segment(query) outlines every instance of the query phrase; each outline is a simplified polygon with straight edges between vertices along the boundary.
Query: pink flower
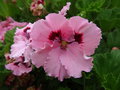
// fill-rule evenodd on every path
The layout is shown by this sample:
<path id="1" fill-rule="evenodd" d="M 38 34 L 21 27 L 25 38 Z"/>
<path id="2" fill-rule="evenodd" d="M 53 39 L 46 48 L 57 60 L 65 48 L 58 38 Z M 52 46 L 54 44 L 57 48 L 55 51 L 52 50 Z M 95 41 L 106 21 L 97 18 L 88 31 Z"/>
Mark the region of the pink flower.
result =
<path id="1" fill-rule="evenodd" d="M 23 74 L 24 73 L 30 73 L 28 72 L 32 71 L 32 67 L 30 63 L 25 63 L 24 61 L 24 57 L 20 57 L 18 58 L 14 58 L 15 62 L 14 60 L 13 62 L 6 65 L 5 64 L 6 69 L 13 71 L 13 74 L 19 76 Z"/>
<path id="2" fill-rule="evenodd" d="M 32 49 L 29 44 L 30 44 L 30 38 L 29 36 L 31 35 L 29 35 L 31 31 L 32 25 L 34 24 L 29 23 L 27 26 L 21 29 L 17 28 L 14 38 L 14 43 L 11 47 L 11 55 L 10 53 L 9 58 L 7 53 L 5 56 L 6 56 L 6 60 L 8 58 L 11 60 L 13 60 L 12 62 L 6 65 L 6 67 L 8 70 L 12 70 L 14 75 L 19 75 L 17 76 L 24 74 L 22 73 L 27 73 L 31 71 L 32 69 L 32 67 L 30 61 L 30 56 L 31 56 L 30 54 L 32 53 Z M 7 61 L 9 61 L 8 59 Z"/>
<path id="3" fill-rule="evenodd" d="M 27 23 L 25 22 L 22 23 L 14 21 L 10 16 L 9 18 L 8 18 L 4 21 L 0 22 L 0 40 L 3 41 L 4 40 L 4 36 L 7 31 L 10 30 L 11 30 L 16 27 L 22 27 L 27 25 Z"/>
<path id="4" fill-rule="evenodd" d="M 11 51 L 10 49 L 11 53 L 10 57 L 12 58 L 16 58 L 22 56 L 26 57 L 25 58 L 25 60 L 26 61 L 30 61 L 28 60 L 26 60 L 27 59 L 28 59 L 29 55 L 26 53 L 31 53 L 26 51 L 31 51 L 32 49 L 31 50 L 29 43 L 30 45 L 30 35 L 29 35 L 31 31 L 32 25 L 34 24 L 29 23 L 27 26 L 21 29 L 17 28 L 14 38 L 14 43 L 11 47 Z"/>
<path id="5" fill-rule="evenodd" d="M 34 54 L 32 54 L 32 63 L 37 67 L 43 66 L 48 75 L 51 76 L 57 77 L 58 79 L 62 81 L 65 78 L 73 77 L 78 78 L 82 76 L 81 73 L 82 71 L 89 72 L 90 72 L 93 66 L 92 62 L 93 58 L 89 56 L 92 55 L 99 44 L 101 37 L 101 31 L 94 23 L 90 22 L 87 20 L 78 16 L 71 17 L 70 19 L 65 19 L 67 18 L 62 15 L 53 13 L 46 16 L 45 20 L 43 19 L 39 20 L 35 22 L 30 35 L 32 48 L 35 50 Z"/>
<path id="6" fill-rule="evenodd" d="M 61 11 L 59 11 L 59 15 L 60 14 L 65 16 L 67 13 L 66 14 L 67 10 L 69 10 L 71 3 L 69 2 L 67 2 L 67 5 L 63 7 Z"/>

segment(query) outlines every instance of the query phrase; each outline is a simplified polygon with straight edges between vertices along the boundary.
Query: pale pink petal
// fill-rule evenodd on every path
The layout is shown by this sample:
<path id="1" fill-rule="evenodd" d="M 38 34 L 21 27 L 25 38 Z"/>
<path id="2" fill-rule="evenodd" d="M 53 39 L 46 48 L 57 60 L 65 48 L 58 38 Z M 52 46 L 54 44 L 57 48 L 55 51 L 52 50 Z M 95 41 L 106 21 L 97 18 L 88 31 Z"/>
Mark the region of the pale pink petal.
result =
<path id="1" fill-rule="evenodd" d="M 25 51 L 26 47 L 27 42 L 26 44 L 26 38 L 21 36 L 15 36 L 16 41 L 11 47 L 11 53 L 10 57 L 15 57 L 13 58 L 17 57 L 22 56 Z"/>
<path id="2" fill-rule="evenodd" d="M 57 77 L 61 82 L 63 79 L 68 77 L 68 75 L 64 67 L 65 66 L 62 66 L 59 58 L 61 54 L 61 52 L 60 48 L 55 48 L 57 49 L 53 49 L 52 52 L 51 50 L 47 58 L 47 60 L 45 64 L 44 68 L 48 75 L 51 76 Z"/>
<path id="3" fill-rule="evenodd" d="M 30 22 L 28 25 L 23 28 L 16 28 L 15 36 L 16 35 L 23 35 L 23 37 L 26 32 L 27 34 L 27 31 L 31 31 L 33 26 L 32 22 L 31 24 Z"/>
<path id="4" fill-rule="evenodd" d="M 83 44 L 82 42 L 81 47 L 82 48 L 84 53 L 87 55 L 92 55 L 97 47 L 98 47 L 99 44 L 101 39 L 101 32 L 100 28 L 97 27 L 94 23 L 90 22 L 89 24 L 86 24 L 86 26 L 82 28 L 79 32 L 80 33 L 84 34 L 83 35 L 83 42 L 82 40 Z"/>
<path id="5" fill-rule="evenodd" d="M 37 50 L 38 49 L 45 48 L 45 44 L 49 41 L 48 40 L 50 32 L 51 31 L 49 26 L 47 24 L 45 20 L 40 20 L 36 22 L 35 22 L 31 32 L 30 36 L 32 40 L 32 43 L 31 44 L 33 48 Z"/>
<path id="6" fill-rule="evenodd" d="M 74 32 L 70 26 L 69 25 L 68 21 L 67 21 L 62 25 L 60 31 L 61 29 L 61 34 L 63 35 L 61 35 L 63 40 L 68 41 L 73 41 L 73 36 Z"/>
<path id="7" fill-rule="evenodd" d="M 12 23 L 9 24 L 16 27 L 23 27 L 27 25 L 29 23 L 23 22 L 19 23 L 21 22 L 16 22 L 16 21 Z"/>
<path id="8" fill-rule="evenodd" d="M 6 69 L 10 70 L 14 73 L 12 74 L 19 76 L 23 74 L 24 73 L 30 73 L 28 72 L 32 71 L 32 67 L 31 66 L 29 67 L 26 66 L 22 63 L 17 64 L 19 65 L 15 65 L 16 62 L 22 62 L 22 58 L 20 57 L 15 59 L 17 60 L 16 61 L 8 64 L 4 66 L 6 67 Z M 27 62 L 26 65 L 28 64 Z"/>
<path id="9" fill-rule="evenodd" d="M 81 28 L 85 26 L 88 22 L 88 20 L 83 18 L 79 16 L 73 16 L 75 17 L 71 17 L 69 20 L 69 23 L 71 27 L 75 32 L 79 32 Z"/>
<path id="10" fill-rule="evenodd" d="M 56 30 L 60 30 L 61 26 L 65 23 L 67 19 L 62 15 L 53 13 L 48 15 L 47 14 L 46 19 L 47 23 L 50 25 L 51 29 L 51 30 L 56 31 Z"/>
<path id="11" fill-rule="evenodd" d="M 71 3 L 69 2 L 67 2 L 67 5 L 63 7 L 61 11 L 59 11 L 59 15 L 60 14 L 65 16 L 66 15 L 68 10 L 69 10 Z"/>
<path id="12" fill-rule="evenodd" d="M 50 50 L 50 48 L 47 48 L 47 49 L 39 51 L 40 52 L 34 52 L 31 54 L 31 58 L 32 64 L 33 64 L 38 68 L 44 65 L 46 58 L 47 60 L 48 53 Z"/>
<path id="13" fill-rule="evenodd" d="M 69 23 L 72 28 L 75 32 L 83 35 L 82 38 L 82 42 L 84 42 L 80 44 L 81 48 L 82 48 L 84 53 L 87 55 L 92 55 L 99 44 L 100 43 L 101 35 L 101 31 L 94 23 L 90 22 L 87 21 L 89 20 L 79 17 L 80 16 L 76 16 L 71 18 L 70 17 Z"/>
<path id="14" fill-rule="evenodd" d="M 69 45 L 68 45 L 67 49 L 64 51 L 62 53 L 60 57 L 61 62 L 62 64 L 68 72 L 68 75 L 73 77 L 78 78 L 82 76 L 82 71 L 89 72 L 91 71 L 93 65 L 92 62 L 92 58 L 85 58 L 83 55 L 83 54 L 80 49 L 79 45 L 77 43 L 73 43 Z"/>
<path id="15" fill-rule="evenodd" d="M 23 64 L 18 65 L 20 66 L 15 66 L 14 63 L 10 63 L 10 64 L 5 65 L 6 69 L 13 71 L 13 74 L 19 76 L 23 74 L 24 73 L 29 73 L 31 70 L 32 72 L 32 70 L 31 66 L 30 68 L 26 68 Z"/>
<path id="16" fill-rule="evenodd" d="M 27 45 L 23 54 L 25 58 L 25 61 L 24 62 L 26 63 L 31 61 L 31 55 L 33 54 L 33 50 L 28 44 L 28 47 Z"/>

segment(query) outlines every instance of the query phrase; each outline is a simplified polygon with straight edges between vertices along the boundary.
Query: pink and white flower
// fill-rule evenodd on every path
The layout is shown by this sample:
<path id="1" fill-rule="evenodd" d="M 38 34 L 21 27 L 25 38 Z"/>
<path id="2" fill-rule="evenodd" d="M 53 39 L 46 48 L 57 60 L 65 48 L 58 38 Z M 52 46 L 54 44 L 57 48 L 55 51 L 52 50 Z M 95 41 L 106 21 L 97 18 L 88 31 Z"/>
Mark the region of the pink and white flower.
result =
<path id="1" fill-rule="evenodd" d="M 99 44 L 101 37 L 101 31 L 94 23 L 90 22 L 88 22 L 88 20 L 78 16 L 71 17 L 70 19 L 66 19 L 63 15 L 52 13 L 47 16 L 46 16 L 45 20 L 43 19 L 39 20 L 35 22 L 30 35 L 32 41 L 31 43 L 32 47 L 36 52 L 36 54 L 33 54 L 32 57 L 32 62 L 34 62 L 33 64 L 38 67 L 43 66 L 48 75 L 51 76 L 57 77 L 58 79 L 62 81 L 64 78 L 73 77 L 78 78 L 82 76 L 81 73 L 82 71 L 89 72 L 90 72 L 93 66 L 92 62 L 93 60 L 93 58 L 89 56 L 92 55 Z"/>
<path id="2" fill-rule="evenodd" d="M 17 28 L 14 38 L 14 43 L 11 47 L 11 55 L 10 53 L 9 58 L 10 60 L 14 60 L 14 61 L 6 65 L 6 67 L 8 70 L 12 70 L 14 75 L 19 75 L 17 76 L 24 74 L 22 73 L 27 73 L 31 71 L 32 70 L 32 66 L 30 62 L 30 55 L 32 51 L 31 47 L 29 46 L 30 40 L 29 33 L 30 35 L 31 29 L 33 24 L 29 23 L 27 26 L 21 29 Z M 6 55 L 7 57 L 7 54 Z"/>

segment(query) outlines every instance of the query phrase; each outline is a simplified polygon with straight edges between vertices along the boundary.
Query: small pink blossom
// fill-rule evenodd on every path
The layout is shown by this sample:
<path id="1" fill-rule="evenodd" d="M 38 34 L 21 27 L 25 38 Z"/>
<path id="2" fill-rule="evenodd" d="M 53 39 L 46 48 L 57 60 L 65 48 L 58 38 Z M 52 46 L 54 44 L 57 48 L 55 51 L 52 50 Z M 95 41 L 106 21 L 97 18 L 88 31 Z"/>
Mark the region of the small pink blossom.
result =
<path id="1" fill-rule="evenodd" d="M 19 23 L 21 22 L 17 22 L 10 17 L 8 18 L 4 21 L 1 21 L 0 24 L 0 41 L 3 41 L 4 40 L 4 36 L 7 31 L 11 30 L 16 27 L 22 27 L 27 25 L 27 23 L 25 22 Z"/>
<path id="2" fill-rule="evenodd" d="M 11 54 L 9 56 L 10 60 L 12 60 L 14 61 L 6 65 L 6 67 L 8 70 L 12 70 L 14 75 L 19 75 L 17 76 L 24 74 L 22 73 L 27 73 L 31 71 L 32 69 L 32 67 L 30 61 L 30 55 L 32 52 L 32 50 L 30 46 L 29 47 L 30 39 L 29 35 L 31 31 L 31 29 L 33 24 L 29 23 L 27 26 L 21 29 L 17 28 L 14 38 L 14 43 L 11 47 Z M 4 55 L 6 56 L 6 60 L 8 55 L 8 54 Z"/>
<path id="3" fill-rule="evenodd" d="M 65 13 L 69 10 L 71 3 L 69 1 L 66 6 L 63 7 L 61 11 L 59 11 L 59 14 L 64 15 L 64 16 L 68 13 Z"/>
<path id="4" fill-rule="evenodd" d="M 98 47 L 101 37 L 101 31 L 94 23 L 90 22 L 88 22 L 88 20 L 78 16 L 71 17 L 70 19 L 66 19 L 66 17 L 64 17 L 64 15 L 52 13 L 47 16 L 46 16 L 45 20 L 43 19 L 36 21 L 34 24 L 30 35 L 32 48 L 34 49 L 36 53 L 32 54 L 31 59 L 32 57 L 32 63 L 37 67 L 43 66 L 48 75 L 56 77 L 61 81 L 65 78 L 73 77 L 78 78 L 82 76 L 81 71 L 90 72 L 93 66 L 92 62 L 93 60 L 93 58 L 89 56 L 92 55 L 97 47 Z"/>
<path id="5" fill-rule="evenodd" d="M 27 56 L 26 55 L 28 54 L 23 55 L 25 54 L 24 53 L 26 52 L 27 53 L 27 51 L 31 51 L 31 49 L 29 45 L 30 43 L 30 35 L 31 29 L 33 24 L 29 23 L 27 26 L 21 29 L 17 28 L 14 38 L 14 43 L 11 47 L 11 51 L 10 49 L 11 53 L 10 57 L 13 58 L 19 57 L 24 55 L 24 57 L 25 57 L 25 61 L 29 61 L 30 60 L 26 60 L 26 57 L 27 59 L 29 55 Z"/>

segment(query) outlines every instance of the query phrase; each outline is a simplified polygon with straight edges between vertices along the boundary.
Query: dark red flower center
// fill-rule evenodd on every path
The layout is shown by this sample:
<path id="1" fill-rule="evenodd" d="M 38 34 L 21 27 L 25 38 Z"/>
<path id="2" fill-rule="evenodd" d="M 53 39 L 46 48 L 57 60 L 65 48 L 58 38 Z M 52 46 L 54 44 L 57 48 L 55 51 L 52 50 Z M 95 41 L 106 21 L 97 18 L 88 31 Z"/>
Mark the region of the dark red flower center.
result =
<path id="1" fill-rule="evenodd" d="M 56 31 L 58 32 L 51 32 L 51 34 L 49 36 L 49 40 L 53 40 L 54 41 L 56 39 L 62 40 L 61 33 L 61 31 Z"/>
<path id="2" fill-rule="evenodd" d="M 75 33 L 74 37 L 75 41 L 79 43 L 79 44 L 82 43 L 82 38 L 83 34 Z"/>
<path id="3" fill-rule="evenodd" d="M 82 41 L 83 34 L 77 33 L 74 34 L 74 39 L 76 40 L 69 42 L 62 39 L 62 34 L 60 30 L 59 31 L 55 31 L 50 33 L 49 38 L 49 40 L 53 40 L 51 41 L 57 40 L 60 44 L 61 48 L 64 49 L 66 48 L 68 44 L 70 44 L 74 42 L 78 42 L 79 44 L 83 42 Z"/>

